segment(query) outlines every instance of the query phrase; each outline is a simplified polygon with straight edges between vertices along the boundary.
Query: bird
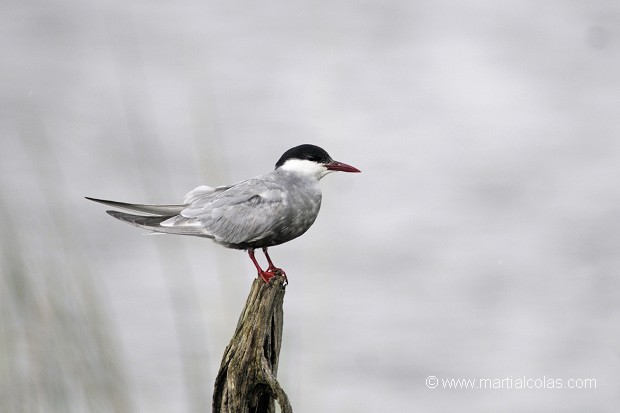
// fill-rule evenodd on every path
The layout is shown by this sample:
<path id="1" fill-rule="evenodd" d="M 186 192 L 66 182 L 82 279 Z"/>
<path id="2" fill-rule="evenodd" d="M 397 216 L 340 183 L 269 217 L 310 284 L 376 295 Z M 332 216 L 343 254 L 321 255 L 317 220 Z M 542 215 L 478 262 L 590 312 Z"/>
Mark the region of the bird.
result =
<path id="1" fill-rule="evenodd" d="M 289 149 L 280 157 L 272 171 L 231 185 L 214 187 L 202 185 L 187 193 L 182 204 L 136 204 L 86 197 L 86 199 L 116 208 L 105 212 L 118 220 L 151 232 L 201 237 L 208 238 L 227 248 L 245 250 L 258 272 L 257 277 L 268 283 L 273 276 L 280 275 L 289 283 L 284 270 L 275 266 L 268 252 L 268 248 L 290 241 L 302 235 L 311 227 L 318 215 L 322 199 L 319 181 L 328 174 L 337 171 L 355 173 L 362 172 L 353 166 L 334 160 L 324 149 L 312 144 L 303 144 Z M 255 249 L 262 249 L 268 264 L 264 271 L 255 258 Z M 115 209 L 129 210 L 133 213 L 120 212 Z"/>

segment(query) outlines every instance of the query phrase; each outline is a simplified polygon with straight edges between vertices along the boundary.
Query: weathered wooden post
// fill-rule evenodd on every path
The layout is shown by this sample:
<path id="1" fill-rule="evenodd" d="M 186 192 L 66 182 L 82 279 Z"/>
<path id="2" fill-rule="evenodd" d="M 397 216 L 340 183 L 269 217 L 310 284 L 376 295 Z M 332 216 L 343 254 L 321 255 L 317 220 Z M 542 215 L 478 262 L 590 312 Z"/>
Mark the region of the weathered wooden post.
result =
<path id="1" fill-rule="evenodd" d="M 213 413 L 275 413 L 275 400 L 277 400 L 283 413 L 293 413 L 287 396 L 276 379 L 282 337 L 283 319 L 283 300 L 285 292 L 286 280 L 282 275 L 276 275 L 267 283 L 257 278 L 253 284 L 245 306 L 242 312 L 234 335 L 224 353 L 215 384 L 213 399 Z"/>

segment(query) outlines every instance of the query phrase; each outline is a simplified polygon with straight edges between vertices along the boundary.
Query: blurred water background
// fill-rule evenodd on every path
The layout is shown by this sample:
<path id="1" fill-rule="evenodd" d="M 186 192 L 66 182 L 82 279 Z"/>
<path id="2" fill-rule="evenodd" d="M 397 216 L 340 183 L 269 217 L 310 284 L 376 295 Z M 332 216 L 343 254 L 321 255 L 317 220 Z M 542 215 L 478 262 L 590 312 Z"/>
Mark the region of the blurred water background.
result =
<path id="1" fill-rule="evenodd" d="M 148 237 L 106 215 L 103 207 L 82 199 L 86 196 L 146 203 L 175 203 L 194 186 L 227 184 L 268 171 L 286 148 L 309 141 L 325 148 L 336 159 L 359 167 L 362 175 L 333 174 L 323 180 L 324 205 L 316 224 L 304 237 L 272 250 L 272 258 L 289 273 L 279 378 L 297 412 L 607 412 L 620 410 L 620 2 L 607 0 L 581 1 L 285 1 L 7 1 L 2 2 L 0 17 L 0 219 L 2 223 L 0 265 L 0 412 L 208 412 L 215 374 L 254 276 L 253 265 L 242 252 L 223 249 L 207 240 L 162 236 Z M 594 378 L 597 389 L 527 389 L 465 390 L 429 389 L 424 382 L 429 375 L 445 378 Z"/>

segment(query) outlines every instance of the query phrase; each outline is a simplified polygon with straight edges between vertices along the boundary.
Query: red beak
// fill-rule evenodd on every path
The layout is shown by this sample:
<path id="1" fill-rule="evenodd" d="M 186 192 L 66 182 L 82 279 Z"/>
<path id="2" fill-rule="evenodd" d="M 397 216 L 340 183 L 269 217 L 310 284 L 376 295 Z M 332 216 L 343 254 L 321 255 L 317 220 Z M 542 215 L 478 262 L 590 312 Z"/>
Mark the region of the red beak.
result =
<path id="1" fill-rule="evenodd" d="M 354 167 L 337 161 L 332 161 L 324 165 L 329 170 L 347 172 L 355 172 L 357 173 L 362 172 L 361 171 Z"/>

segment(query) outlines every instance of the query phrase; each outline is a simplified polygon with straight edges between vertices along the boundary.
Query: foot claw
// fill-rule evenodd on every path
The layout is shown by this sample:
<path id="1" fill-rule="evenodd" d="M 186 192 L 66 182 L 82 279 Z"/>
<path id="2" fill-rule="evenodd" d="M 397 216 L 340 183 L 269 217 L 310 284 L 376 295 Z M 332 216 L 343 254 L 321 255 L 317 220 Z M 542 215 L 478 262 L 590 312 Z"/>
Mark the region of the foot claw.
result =
<path id="1" fill-rule="evenodd" d="M 268 270 L 259 272 L 258 276 L 265 282 L 268 283 L 271 279 L 272 278 L 277 275 L 284 277 L 285 282 L 284 285 L 288 285 L 288 279 L 285 272 L 280 268 L 272 267 L 274 268 L 269 268 Z"/>

